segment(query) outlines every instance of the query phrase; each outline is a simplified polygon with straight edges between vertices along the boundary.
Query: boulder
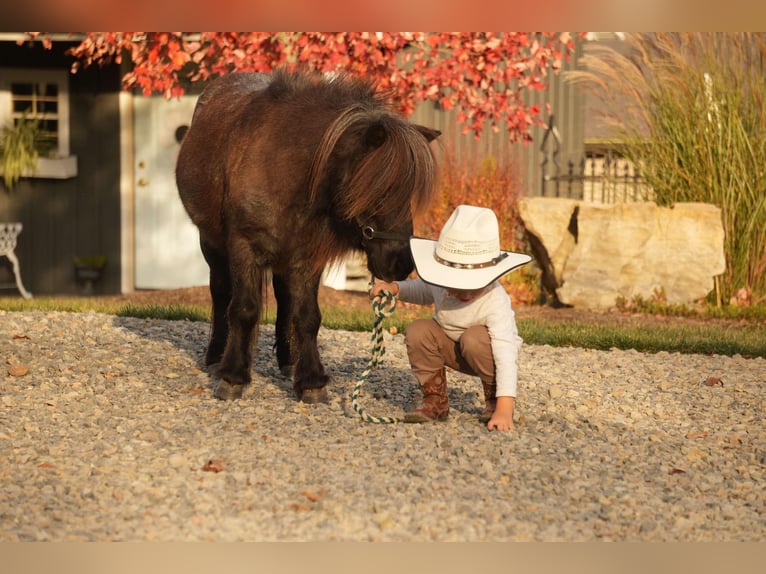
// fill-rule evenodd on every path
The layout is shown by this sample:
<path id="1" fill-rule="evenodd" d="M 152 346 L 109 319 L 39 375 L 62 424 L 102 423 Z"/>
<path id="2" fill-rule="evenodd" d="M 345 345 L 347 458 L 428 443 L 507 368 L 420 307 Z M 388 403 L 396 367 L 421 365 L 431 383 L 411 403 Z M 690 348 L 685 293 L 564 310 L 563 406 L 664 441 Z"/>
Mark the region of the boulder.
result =
<path id="1" fill-rule="evenodd" d="M 647 298 L 663 289 L 669 304 L 686 304 L 705 297 L 714 287 L 714 277 L 725 272 L 724 237 L 720 209 L 713 205 L 698 203 L 679 203 L 671 207 L 662 207 L 650 202 L 643 202 L 606 205 L 559 198 L 525 198 L 520 201 L 520 214 L 535 257 L 543 273 L 543 285 L 559 304 L 590 308 L 606 308 L 614 306 L 619 296 L 629 299 L 637 295 Z"/>

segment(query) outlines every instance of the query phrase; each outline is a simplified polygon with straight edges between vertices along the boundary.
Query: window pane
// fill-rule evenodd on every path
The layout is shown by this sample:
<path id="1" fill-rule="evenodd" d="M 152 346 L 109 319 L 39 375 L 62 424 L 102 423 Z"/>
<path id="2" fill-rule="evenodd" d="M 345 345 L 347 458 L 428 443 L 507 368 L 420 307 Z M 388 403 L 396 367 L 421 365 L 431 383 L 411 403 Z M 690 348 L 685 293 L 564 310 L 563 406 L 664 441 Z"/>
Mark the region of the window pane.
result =
<path id="1" fill-rule="evenodd" d="M 14 96 L 19 95 L 24 95 L 31 96 L 34 92 L 34 88 L 33 84 L 29 83 L 11 83 L 11 91 Z"/>
<path id="2" fill-rule="evenodd" d="M 38 111 L 43 114 L 58 114 L 58 101 L 42 101 L 38 107 Z"/>
<path id="3" fill-rule="evenodd" d="M 33 112 L 33 102 L 26 100 L 13 100 L 13 114 L 21 114 L 25 112 Z"/>
<path id="4" fill-rule="evenodd" d="M 49 97 L 57 98 L 58 96 L 58 86 L 55 84 L 45 84 L 44 91 L 44 96 Z"/>
<path id="5" fill-rule="evenodd" d="M 47 132 L 57 133 L 58 129 L 58 120 L 54 119 L 46 119 L 40 121 L 39 126 L 40 130 Z"/>

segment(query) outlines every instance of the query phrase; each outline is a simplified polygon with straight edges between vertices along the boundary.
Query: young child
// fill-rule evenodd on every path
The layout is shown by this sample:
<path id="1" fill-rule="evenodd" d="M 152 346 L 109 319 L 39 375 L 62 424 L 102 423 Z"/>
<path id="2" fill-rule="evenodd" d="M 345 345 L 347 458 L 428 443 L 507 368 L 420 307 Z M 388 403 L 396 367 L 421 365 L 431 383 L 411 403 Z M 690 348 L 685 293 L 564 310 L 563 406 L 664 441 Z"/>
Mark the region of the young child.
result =
<path id="1" fill-rule="evenodd" d="M 514 429 L 513 418 L 514 404 L 517 391 L 517 360 L 522 341 L 518 334 L 510 298 L 498 281 L 499 277 L 530 261 L 530 256 L 500 250 L 497 218 L 491 209 L 460 204 L 454 211 L 441 231 L 438 241 L 411 237 L 410 244 L 419 278 L 390 283 L 376 282 L 370 289 L 371 298 L 383 290 L 389 291 L 403 301 L 422 305 L 433 304 L 435 309 L 433 318 L 416 320 L 406 328 L 405 342 L 411 367 L 421 386 L 423 398 L 419 406 L 405 414 L 404 422 L 426 422 L 446 419 L 449 412 L 445 366 L 481 379 L 484 393 L 485 405 L 481 418 L 489 430 L 507 431 Z"/>

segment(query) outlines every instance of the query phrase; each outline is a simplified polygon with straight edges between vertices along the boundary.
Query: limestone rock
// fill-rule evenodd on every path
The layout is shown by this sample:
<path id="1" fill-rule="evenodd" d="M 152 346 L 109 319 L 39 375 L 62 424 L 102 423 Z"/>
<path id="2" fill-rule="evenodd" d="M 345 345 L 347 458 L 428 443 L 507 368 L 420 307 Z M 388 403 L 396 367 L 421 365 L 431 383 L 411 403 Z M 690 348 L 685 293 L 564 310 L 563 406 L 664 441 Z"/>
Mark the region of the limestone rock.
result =
<path id="1" fill-rule="evenodd" d="M 588 308 L 605 308 L 613 306 L 618 295 L 629 299 L 636 295 L 650 297 L 658 290 L 664 290 L 669 303 L 685 304 L 704 297 L 714 288 L 714 277 L 725 272 L 724 237 L 719 208 L 712 205 L 697 203 L 680 203 L 670 208 L 646 202 L 605 205 L 558 198 L 526 198 L 520 201 L 520 214 L 539 264 L 543 270 L 545 288 L 553 289 L 559 303 Z"/>

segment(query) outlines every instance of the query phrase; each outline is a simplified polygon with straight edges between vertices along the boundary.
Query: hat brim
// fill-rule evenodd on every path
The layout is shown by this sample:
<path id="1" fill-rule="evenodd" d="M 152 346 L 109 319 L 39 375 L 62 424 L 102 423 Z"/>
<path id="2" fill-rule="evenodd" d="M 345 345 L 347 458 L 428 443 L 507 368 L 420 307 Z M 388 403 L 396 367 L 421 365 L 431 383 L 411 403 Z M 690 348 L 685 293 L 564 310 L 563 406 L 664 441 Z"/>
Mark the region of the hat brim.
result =
<path id="1" fill-rule="evenodd" d="M 447 288 L 466 290 L 481 289 L 512 270 L 531 261 L 531 256 L 514 252 L 502 251 L 508 255 L 493 266 L 475 269 L 460 269 L 448 266 L 438 262 L 434 257 L 437 241 L 412 237 L 410 241 L 410 246 L 417 272 L 422 280 L 431 284 Z"/>

